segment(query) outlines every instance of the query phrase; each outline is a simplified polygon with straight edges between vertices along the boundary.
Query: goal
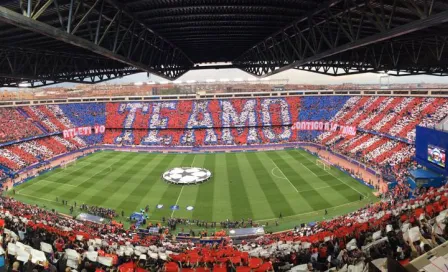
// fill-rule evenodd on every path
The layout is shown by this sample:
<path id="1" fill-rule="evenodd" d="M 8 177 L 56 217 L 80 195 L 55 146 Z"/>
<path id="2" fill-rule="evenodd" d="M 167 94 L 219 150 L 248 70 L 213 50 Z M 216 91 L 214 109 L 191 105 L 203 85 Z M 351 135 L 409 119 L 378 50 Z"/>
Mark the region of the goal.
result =
<path id="1" fill-rule="evenodd" d="M 68 161 L 66 161 L 62 162 L 60 166 L 60 168 L 65 170 L 68 166 L 76 165 L 76 159 Z"/>
<path id="2" fill-rule="evenodd" d="M 316 165 L 319 167 L 323 168 L 325 170 L 329 170 L 331 167 L 331 163 L 328 162 L 328 161 L 320 159 L 317 159 L 316 161 Z"/>

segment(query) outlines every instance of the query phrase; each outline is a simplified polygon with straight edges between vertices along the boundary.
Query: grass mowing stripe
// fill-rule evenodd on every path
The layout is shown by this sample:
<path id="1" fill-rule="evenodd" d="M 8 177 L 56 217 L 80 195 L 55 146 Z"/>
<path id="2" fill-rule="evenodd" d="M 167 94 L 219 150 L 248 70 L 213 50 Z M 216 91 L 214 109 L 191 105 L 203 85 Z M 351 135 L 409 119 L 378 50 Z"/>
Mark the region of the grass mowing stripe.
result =
<path id="1" fill-rule="evenodd" d="M 303 200 L 300 200 L 300 195 L 292 183 L 286 179 L 284 175 L 274 164 L 271 158 L 264 152 L 258 152 L 256 153 L 260 160 L 261 164 L 264 166 L 269 173 L 272 179 L 276 184 L 280 192 L 284 197 L 287 202 L 292 209 L 294 214 L 298 214 L 302 213 L 306 211 L 310 211 L 314 210 Z M 301 203 L 299 207 L 297 203 L 299 199 Z"/>
<path id="2" fill-rule="evenodd" d="M 268 170 L 264 167 L 257 153 L 243 153 L 249 163 L 249 165 L 255 175 L 258 182 L 261 188 L 266 199 L 267 199 L 272 211 L 274 212 L 274 216 L 279 216 L 281 212 L 283 215 L 290 215 L 294 214 L 294 211 L 286 200 L 285 196 L 281 193 L 277 185 L 274 181 Z"/>
<path id="3" fill-rule="evenodd" d="M 165 169 L 175 158 L 175 156 L 169 155 L 157 155 L 160 156 L 164 156 L 162 160 L 156 162 L 149 167 L 149 169 L 144 170 L 148 172 L 133 189 L 129 194 L 129 196 L 121 201 L 117 206 L 128 211 L 129 213 L 137 211 L 139 209 L 145 207 L 139 207 L 143 202 L 147 204 L 143 206 L 149 205 L 154 206 L 159 203 L 150 203 L 151 201 L 150 197 L 145 197 L 151 190 L 152 186 L 157 182 L 164 182 L 160 179 L 161 173 L 161 169 Z"/>
<path id="4" fill-rule="evenodd" d="M 199 188 L 203 184 L 194 185 L 184 186 L 182 192 L 179 196 L 179 200 L 176 204 L 181 208 L 176 211 L 176 217 L 185 218 L 192 218 L 194 210 L 187 210 L 186 207 L 191 206 L 195 206 L 195 202 L 197 198 Z M 203 167 L 207 155 L 201 154 L 194 154 L 194 161 L 191 165 L 195 167 Z M 207 216 L 201 219 L 209 221 L 212 219 L 211 213 Z"/>
<path id="5" fill-rule="evenodd" d="M 310 186 L 309 182 L 314 182 L 316 179 L 310 177 L 309 181 L 305 179 L 298 173 L 293 169 L 288 164 L 283 157 L 282 157 L 276 152 L 269 152 L 268 155 L 278 166 L 289 180 L 294 183 L 299 190 L 299 193 L 302 197 L 308 204 L 312 208 L 315 210 L 319 210 L 331 207 L 332 205 L 315 190 Z M 304 184 L 309 185 L 305 187 L 310 191 L 304 192 L 300 192 L 301 189 L 300 184 Z"/>
<path id="6" fill-rule="evenodd" d="M 231 198 L 231 194 L 229 180 L 228 175 L 226 155 L 225 153 L 218 153 L 214 155 L 216 160 L 215 165 L 215 171 L 216 172 L 212 173 L 213 177 L 214 188 L 213 209 L 213 221 L 221 221 L 232 218 L 232 211 L 230 208 Z"/>
<path id="7" fill-rule="evenodd" d="M 121 192 L 122 187 L 129 186 L 128 183 L 138 172 L 138 169 L 143 169 L 138 166 L 146 166 L 149 158 L 153 159 L 157 156 L 150 156 L 146 155 L 139 158 L 137 156 L 135 160 L 131 160 L 132 164 L 126 167 L 127 170 L 122 172 L 120 175 L 116 175 L 109 174 L 107 177 L 108 182 L 103 182 L 98 184 L 97 189 L 98 187 L 97 193 L 92 196 L 90 200 L 86 200 L 89 202 L 95 203 L 95 205 L 102 206 L 108 199 L 113 197 L 115 192 Z"/>
<path id="8" fill-rule="evenodd" d="M 178 199 L 181 192 L 181 190 L 183 186 L 177 185 L 169 184 L 167 189 L 163 195 L 161 199 L 166 203 L 167 203 L 166 208 L 168 208 L 172 205 L 176 205 L 175 204 Z M 195 155 L 185 155 L 181 164 L 181 166 L 190 166 L 193 162 Z M 171 217 L 172 216 L 176 213 L 170 213 Z M 175 167 L 177 166 L 172 166 Z"/>
<path id="9" fill-rule="evenodd" d="M 198 192 L 201 185 L 197 184 L 199 185 L 184 186 L 176 205 L 177 205 L 181 208 L 176 211 L 176 217 L 185 218 L 192 218 L 194 210 L 187 210 L 186 208 L 189 206 L 195 206 L 195 202 L 197 198 Z M 203 154 L 193 154 L 194 157 L 191 166 L 194 167 L 202 167 L 204 166 L 207 155 Z M 212 217 L 209 213 L 209 215 L 202 218 L 204 220 L 211 221 Z"/>
<path id="10" fill-rule="evenodd" d="M 98 184 L 98 183 L 103 181 L 105 177 L 113 172 L 121 171 L 126 165 L 126 161 L 130 162 L 132 157 L 136 155 L 130 153 L 111 165 L 110 164 L 110 169 L 108 168 L 103 169 L 83 182 L 74 190 L 69 191 L 62 195 L 61 195 L 60 199 L 64 199 L 65 200 L 70 199 L 76 201 L 80 201 L 79 197 L 86 191 Z M 89 204 L 94 204 L 93 202 Z M 112 171 L 111 173 L 111 169 L 113 169 Z"/>
<path id="11" fill-rule="evenodd" d="M 89 166 L 92 166 L 93 162 L 91 161 L 93 160 L 85 161 L 86 158 L 90 156 L 95 159 L 95 161 L 101 160 L 102 159 L 106 159 L 107 161 L 108 157 L 106 156 L 101 156 L 101 154 L 95 154 L 94 152 L 94 154 L 86 156 L 82 158 L 68 164 L 66 168 L 58 168 L 56 174 L 60 174 L 65 176 L 73 173 L 81 169 L 84 169 Z"/>
<path id="12" fill-rule="evenodd" d="M 167 200 L 163 199 L 163 194 L 164 196 L 167 190 L 177 190 L 180 188 L 172 187 L 166 182 L 161 177 L 162 173 L 170 168 L 179 166 L 187 155 L 183 154 L 175 155 L 164 155 L 171 160 L 158 165 L 155 169 L 154 175 L 158 175 L 157 177 L 153 178 L 146 188 L 146 194 L 142 197 L 140 207 L 149 204 L 152 211 L 151 218 L 152 220 L 168 216 L 171 214 L 171 211 L 168 204 L 172 205 L 171 200 Z M 165 205 L 162 209 L 154 209 L 159 204 Z M 157 172 L 158 169 L 161 172 Z"/>
<path id="13" fill-rule="evenodd" d="M 180 211 L 174 212 L 175 217 L 214 221 L 234 220 L 249 217 L 264 223 L 267 219 L 259 210 L 264 210 L 274 218 L 278 216 L 279 203 L 271 202 L 279 200 L 269 196 L 273 190 L 265 185 L 276 185 L 277 191 L 274 195 L 281 195 L 293 211 L 291 216 L 282 211 L 283 219 L 279 227 L 269 225 L 268 229 L 277 231 L 292 227 L 298 223 L 306 223 L 312 221 L 329 219 L 323 213 L 322 208 L 316 211 L 309 204 L 310 198 L 322 198 L 333 206 L 328 209 L 330 217 L 343 212 L 350 212 L 375 199 L 369 189 L 334 167 L 327 171 L 315 168 L 313 156 L 308 153 L 300 152 L 303 157 L 296 154 L 294 159 L 285 151 L 249 153 L 215 154 L 159 154 L 116 152 L 111 151 L 92 154 L 79 160 L 73 165 L 68 166 L 66 170 L 53 170 L 15 188 L 17 192 L 25 188 L 30 194 L 23 195 L 7 192 L 5 193 L 27 203 L 43 205 L 50 209 L 54 208 L 61 212 L 68 213 L 68 207 L 55 202 L 55 196 L 80 194 L 77 203 L 90 202 L 95 194 L 107 195 L 109 199 L 101 205 L 115 209 L 120 213 L 123 208 L 127 215 L 142 208 L 148 203 L 150 206 L 151 220 L 158 220 L 163 216 L 167 217 L 173 212 L 168 208 L 179 198 Z M 181 165 L 188 166 L 192 164 L 187 162 L 194 162 L 194 166 L 202 166 L 212 171 L 213 177 L 211 181 L 196 186 L 185 186 L 182 193 L 179 197 L 181 186 L 169 185 L 161 180 L 160 176 L 167 169 Z M 280 173 L 282 172 L 302 191 L 308 189 L 302 195 L 297 193 Z M 274 166 L 272 159 L 272 152 L 282 159 L 275 161 L 280 169 L 274 171 L 274 175 L 270 172 Z M 368 197 L 361 202 L 351 187 L 366 194 Z M 319 178 L 306 169 L 302 164 L 308 166 L 318 174 Z M 184 209 L 189 205 L 196 205 L 192 213 Z M 164 208 L 153 211 L 156 204 L 164 204 Z M 111 172 L 101 170 L 112 165 Z M 354 201 L 350 204 L 342 194 Z M 317 197 L 309 193 L 319 191 Z M 335 182 L 328 186 L 330 179 Z M 93 181 L 94 185 L 87 188 Z M 258 205 L 260 200 L 264 205 Z M 90 180 L 93 175 L 95 180 Z M 336 195 L 333 190 L 338 190 Z M 67 197 L 68 201 L 74 200 Z M 244 214 L 247 210 L 250 214 Z"/>
<path id="14" fill-rule="evenodd" d="M 40 175 L 33 180 L 37 180 L 44 179 L 50 180 L 54 182 L 57 182 L 57 180 L 51 180 L 54 178 L 58 179 L 62 177 L 68 178 L 67 177 L 69 172 L 71 174 L 76 172 L 77 173 L 82 173 L 86 172 L 80 170 L 85 169 L 86 165 L 90 165 L 91 166 L 96 164 L 98 162 L 99 164 L 103 158 L 104 160 L 104 157 L 100 155 L 102 154 L 93 153 L 93 154 L 85 156 L 86 157 L 81 158 L 83 164 L 72 164 L 70 165 L 65 169 L 58 168 L 52 171 L 44 173 L 43 175 Z M 86 160 L 89 159 L 87 163 L 83 161 Z M 64 181 L 60 183 L 66 183 L 66 181 Z M 67 170 L 72 170 L 70 171 Z"/>
<path id="15" fill-rule="evenodd" d="M 34 190 L 32 194 L 41 195 L 43 195 L 54 191 L 55 185 L 56 184 L 48 184 L 37 188 L 39 188 L 40 189 Z M 54 182 L 64 184 L 64 183 L 68 183 L 72 184 L 71 181 L 67 175 L 64 175 L 59 178 L 55 180 L 48 179 Z M 40 176 L 35 179 L 29 182 L 30 186 L 37 183 L 40 179 L 44 179 L 49 178 L 46 176 Z M 98 162 L 103 158 L 101 157 L 95 157 L 97 158 L 92 158 L 92 165 L 94 165 L 94 163 Z M 76 171 L 82 171 L 83 169 L 82 167 L 81 169 L 77 169 Z M 103 169 L 107 169 L 109 167 L 107 167 Z M 98 167 L 98 164 L 97 166 L 94 167 Z M 72 167 L 77 167 L 75 166 L 74 166 Z M 48 172 L 46 173 L 51 173 L 49 172 Z"/>
<path id="16" fill-rule="evenodd" d="M 269 218 L 275 216 L 267 199 L 261 187 L 257 180 L 257 178 L 252 170 L 248 160 L 242 152 L 236 155 L 239 168 L 245 170 L 241 172 L 241 176 L 244 186 L 246 190 L 247 198 L 250 204 L 252 210 L 253 216 L 252 218 Z"/>
<path id="17" fill-rule="evenodd" d="M 216 171 L 216 154 L 210 154 L 206 158 L 202 167 L 211 171 L 212 172 L 212 176 L 211 180 L 206 181 L 202 184 L 199 185 L 198 192 L 195 199 L 194 208 L 192 216 L 193 219 L 199 219 L 209 217 L 212 221 L 213 215 L 213 209 L 214 189 L 215 181 L 213 176 Z"/>
<path id="18" fill-rule="evenodd" d="M 326 181 L 329 185 L 332 184 L 327 181 L 328 180 L 337 180 L 346 186 L 341 189 L 341 193 L 347 200 L 352 201 L 360 197 L 360 195 L 363 197 L 368 197 L 356 189 L 348 185 L 337 177 L 337 176 L 332 175 L 331 172 L 324 171 L 329 174 L 329 178 L 325 178 L 325 183 Z M 320 169 L 317 165 L 313 164 L 311 166 L 311 161 L 308 157 L 308 156 L 312 156 L 305 151 L 302 151 L 296 150 L 295 154 L 296 153 L 301 154 L 299 155 L 306 159 L 310 162 L 309 168 L 312 169 L 318 168 Z M 302 152 L 306 153 L 306 155 L 303 155 Z"/>
<path id="19" fill-rule="evenodd" d="M 312 164 L 306 166 L 311 171 L 316 174 L 316 178 L 329 186 L 325 190 L 331 190 L 335 194 L 339 194 L 348 201 L 353 201 L 353 193 L 347 191 L 348 186 L 336 178 L 330 175 L 324 170 L 323 170 L 316 165 Z M 292 159 L 298 162 L 306 158 L 299 153 L 295 152 L 287 151 L 287 155 L 288 153 Z M 339 185 L 336 189 L 334 185 Z M 295 155 L 299 154 L 300 157 Z M 320 173 L 323 171 L 325 174 Z"/>
<path id="20" fill-rule="evenodd" d="M 107 160 L 111 158 L 108 156 L 99 156 L 93 161 L 88 161 L 91 163 L 92 167 L 93 170 L 99 166 L 95 165 L 96 162 L 100 162 L 102 160 L 109 161 Z M 69 173 L 69 175 L 64 175 L 65 177 L 70 176 L 82 176 L 85 172 L 84 167 L 81 167 L 75 171 Z M 72 167 L 77 167 L 77 165 L 75 165 Z M 100 164 L 104 164 L 104 161 L 103 163 Z"/>
<path id="21" fill-rule="evenodd" d="M 230 196 L 231 200 L 229 204 L 232 211 L 233 219 L 236 220 L 251 218 L 253 218 L 253 214 L 252 209 L 249 202 L 247 193 L 244 184 L 245 181 L 242 178 L 241 174 L 241 170 L 239 167 L 238 162 L 236 157 L 237 155 L 233 153 L 228 153 L 230 154 L 226 154 L 227 168 L 227 173 L 229 180 L 230 192 Z"/>

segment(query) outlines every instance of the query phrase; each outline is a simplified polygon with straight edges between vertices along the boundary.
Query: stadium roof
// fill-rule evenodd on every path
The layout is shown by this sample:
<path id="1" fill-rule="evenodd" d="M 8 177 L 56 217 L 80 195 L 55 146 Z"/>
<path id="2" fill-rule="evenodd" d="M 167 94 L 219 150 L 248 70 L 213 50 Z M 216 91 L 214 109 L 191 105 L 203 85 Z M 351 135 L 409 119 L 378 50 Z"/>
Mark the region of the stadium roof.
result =
<path id="1" fill-rule="evenodd" d="M 8 0 L 0 1 L 0 86 L 15 86 L 25 81 L 37 86 L 61 82 L 73 82 L 94 83 L 144 71 L 172 80 L 192 69 L 229 68 L 239 68 L 256 76 L 263 77 L 293 68 L 333 75 L 385 71 L 393 71 L 394 75 L 428 74 L 444 76 L 448 74 L 447 40 L 448 34 L 448 0 L 209 0 Z M 228 62 L 227 65 L 203 66 L 199 64 Z"/>

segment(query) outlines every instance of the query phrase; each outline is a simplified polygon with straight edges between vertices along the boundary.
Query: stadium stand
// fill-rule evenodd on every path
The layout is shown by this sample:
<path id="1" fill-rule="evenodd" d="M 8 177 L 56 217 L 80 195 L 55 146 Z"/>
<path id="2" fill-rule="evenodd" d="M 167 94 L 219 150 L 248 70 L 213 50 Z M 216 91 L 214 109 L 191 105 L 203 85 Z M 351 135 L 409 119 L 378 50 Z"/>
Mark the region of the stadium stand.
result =
<path id="1" fill-rule="evenodd" d="M 2 146 L 0 150 L 0 177 L 16 172 L 28 166 L 87 146 L 100 144 L 181 146 L 222 145 L 236 146 L 258 143 L 278 143 L 302 141 L 312 141 L 392 175 L 402 184 L 411 163 L 416 124 L 433 127 L 447 116 L 448 100 L 439 98 L 335 96 L 331 97 L 296 97 L 265 99 L 219 100 L 112 103 L 92 103 L 37 106 L 0 109 L 3 124 L 18 124 L 2 126 Z M 446 214 L 448 189 L 423 191 L 413 200 L 406 199 L 407 189 L 402 185 L 387 193 L 381 202 L 347 215 L 311 226 L 297 227 L 292 231 L 270 235 L 234 246 L 227 238 L 212 246 L 170 241 L 168 232 L 142 238 L 131 230 L 125 230 L 118 224 L 99 224 L 80 222 L 9 198 L 1 197 L 3 225 L 10 230 L 6 241 L 24 243 L 40 250 L 40 241 L 50 244 L 56 258 L 67 254 L 65 249 L 76 249 L 82 256 L 80 263 L 70 264 L 73 269 L 84 270 L 107 269 L 103 264 L 90 260 L 87 255 L 111 256 L 114 268 L 135 270 L 192 271 L 286 271 L 297 264 L 320 270 L 332 267 L 363 266 L 373 259 L 390 255 L 404 263 L 424 253 L 446 240 L 448 235 L 444 227 Z M 303 121 L 324 121 L 357 126 L 360 131 L 354 136 L 344 136 L 335 132 L 297 131 L 291 130 L 291 124 Z M 63 129 L 103 124 L 107 127 L 104 135 L 92 135 L 65 139 L 61 136 Z M 403 234 L 417 226 L 420 234 L 417 241 L 410 242 Z M 64 270 L 69 263 L 65 260 L 50 264 Z M 31 263 L 18 263 L 23 268 L 38 267 Z M 101 238 L 101 244 L 88 244 L 95 238 Z M 436 223 L 431 226 L 432 219 L 437 217 Z"/>
<path id="2" fill-rule="evenodd" d="M 99 144 L 144 145 L 190 146 L 213 145 L 241 145 L 257 143 L 275 143 L 301 141 L 314 141 L 331 147 L 341 153 L 378 167 L 406 162 L 413 151 L 409 144 L 415 139 L 415 125 L 434 126 L 444 118 L 448 109 L 448 102 L 445 98 L 343 96 L 319 97 L 291 97 L 266 99 L 208 100 L 193 101 L 189 100 L 141 103 L 137 102 L 123 103 L 89 103 L 33 106 L 1 109 L 3 122 L 14 122 L 15 126 L 2 125 L 3 142 L 18 141 L 22 142 L 3 147 L 2 166 L 14 171 L 43 159 L 91 145 Z M 340 124 L 357 126 L 360 131 L 357 136 L 345 136 L 335 132 L 301 131 L 293 131 L 288 127 L 296 122 L 305 120 L 310 121 L 328 121 Z M 104 124 L 107 129 L 104 135 L 99 134 L 68 139 L 49 135 L 61 133 L 63 129 Z M 27 139 L 31 136 L 42 138 L 36 139 Z"/>
<path id="3" fill-rule="evenodd" d="M 21 247 L 24 243 L 38 250 L 43 248 L 42 243 L 50 245 L 45 250 L 52 254 L 45 255 L 49 261 L 46 265 L 62 271 L 69 267 L 81 271 L 85 270 L 107 269 L 103 258 L 101 262 L 98 257 L 105 257 L 112 262 L 112 267 L 119 269 L 143 269 L 138 271 L 177 271 L 218 271 L 274 271 L 288 271 L 292 266 L 300 265 L 320 271 L 330 268 L 362 269 L 371 260 L 389 256 L 398 260 L 404 264 L 430 250 L 448 239 L 448 234 L 445 227 L 448 188 L 422 190 L 415 199 L 410 200 L 391 196 L 379 203 L 371 205 L 350 214 L 319 223 L 313 226 L 297 226 L 294 230 L 278 234 L 266 235 L 254 241 L 245 241 L 234 246 L 229 239 L 223 239 L 213 245 L 209 244 L 202 245 L 189 242 L 173 242 L 165 236 L 168 232 L 150 236 L 141 236 L 131 230 L 127 231 L 115 223 L 101 224 L 82 222 L 33 206 L 25 204 L 13 199 L 1 197 L 0 203 L 3 208 L 0 214 L 0 224 L 7 230 L 5 242 Z M 17 261 L 21 268 L 40 269 L 41 263 L 32 262 L 24 263 L 9 254 L 10 262 Z M 72 253 L 75 249 L 78 262 L 69 262 Z"/>
<path id="4" fill-rule="evenodd" d="M 0 108 L 0 142 L 7 142 L 19 139 L 27 138 L 33 136 L 38 135 L 42 133 L 33 123 L 31 119 L 26 115 L 22 114 L 23 112 L 17 109 L 13 108 Z"/>

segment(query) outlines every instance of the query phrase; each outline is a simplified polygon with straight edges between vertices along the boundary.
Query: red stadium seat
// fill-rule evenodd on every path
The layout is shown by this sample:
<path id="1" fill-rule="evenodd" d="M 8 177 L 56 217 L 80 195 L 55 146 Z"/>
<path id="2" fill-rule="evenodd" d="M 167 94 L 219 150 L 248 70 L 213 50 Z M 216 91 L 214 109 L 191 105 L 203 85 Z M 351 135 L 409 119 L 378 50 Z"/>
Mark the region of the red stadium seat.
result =
<path id="1" fill-rule="evenodd" d="M 249 267 L 243 266 L 239 266 L 237 267 L 236 268 L 236 272 L 251 272 L 251 268 Z"/>
<path id="2" fill-rule="evenodd" d="M 165 272 L 176 272 L 180 271 L 179 266 L 178 267 L 177 263 L 173 262 L 169 262 L 165 264 L 164 269 Z"/>

